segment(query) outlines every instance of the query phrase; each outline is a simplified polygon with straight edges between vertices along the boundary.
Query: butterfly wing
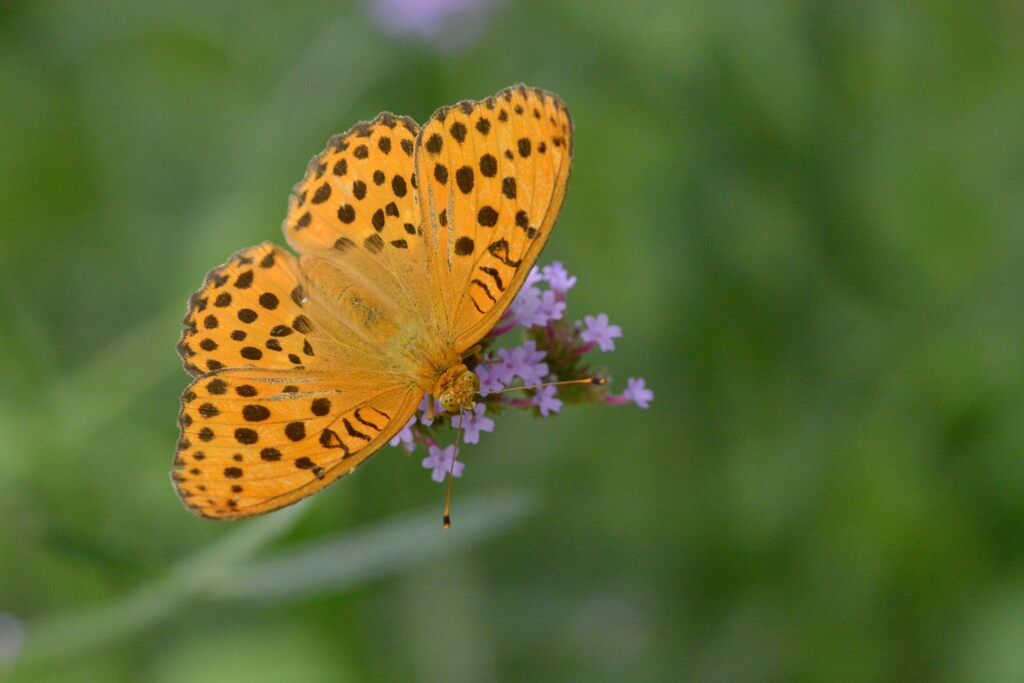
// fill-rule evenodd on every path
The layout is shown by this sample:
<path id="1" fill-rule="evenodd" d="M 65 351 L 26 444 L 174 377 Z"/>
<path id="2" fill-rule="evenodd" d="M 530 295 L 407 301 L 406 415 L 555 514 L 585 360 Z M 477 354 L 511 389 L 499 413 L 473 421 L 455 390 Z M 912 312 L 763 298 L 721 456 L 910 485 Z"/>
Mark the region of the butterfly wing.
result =
<path id="1" fill-rule="evenodd" d="M 305 176 L 293 189 L 283 229 L 286 239 L 299 253 L 318 257 L 331 262 L 349 277 L 378 290 L 381 296 L 401 307 L 405 316 L 428 329 L 439 312 L 439 304 L 427 288 L 427 265 L 413 162 L 415 142 L 420 127 L 411 119 L 383 112 L 371 121 L 358 123 L 348 131 L 329 140 L 325 149 L 310 161 Z"/>
<path id="2" fill-rule="evenodd" d="M 293 503 L 317 491 L 350 472 L 380 448 L 410 419 L 423 393 L 410 387 L 378 387 L 348 383 L 341 389 L 336 377 L 299 375 L 283 371 L 238 368 L 218 371 L 195 380 L 184 392 L 180 417 L 181 433 L 172 478 L 184 503 L 199 515 L 211 518 L 230 518 L 265 513 Z"/>
<path id="3" fill-rule="evenodd" d="M 409 376 L 408 370 L 381 353 L 379 336 L 398 326 L 401 315 L 379 303 L 371 293 L 349 284 L 348 293 L 378 308 L 375 334 L 352 310 L 325 298 L 332 271 L 314 259 L 310 264 L 312 278 L 290 254 L 269 243 L 238 252 L 223 266 L 211 272 L 202 288 L 192 297 L 179 350 L 189 372 L 197 377 L 184 392 L 178 421 L 181 429 L 172 476 L 180 496 L 191 509 L 205 517 L 230 518 L 262 513 L 293 503 L 347 474 L 387 442 L 412 417 L 423 393 Z"/>
<path id="4" fill-rule="evenodd" d="M 562 203 L 570 171 L 572 143 L 572 124 L 567 107 L 553 94 L 519 85 L 477 102 L 466 101 L 437 110 L 419 132 L 415 153 L 416 174 L 430 263 L 431 288 L 445 305 L 439 318 L 458 351 L 466 351 L 491 329 L 514 298 L 547 240 Z"/>
<path id="5" fill-rule="evenodd" d="M 302 367 L 315 353 L 307 337 L 308 317 L 303 309 L 307 302 L 294 257 L 270 242 L 238 251 L 225 265 L 210 271 L 202 288 L 191 297 L 178 350 L 187 371 L 194 376 L 232 366 L 256 364 L 267 369 L 290 369 Z"/>

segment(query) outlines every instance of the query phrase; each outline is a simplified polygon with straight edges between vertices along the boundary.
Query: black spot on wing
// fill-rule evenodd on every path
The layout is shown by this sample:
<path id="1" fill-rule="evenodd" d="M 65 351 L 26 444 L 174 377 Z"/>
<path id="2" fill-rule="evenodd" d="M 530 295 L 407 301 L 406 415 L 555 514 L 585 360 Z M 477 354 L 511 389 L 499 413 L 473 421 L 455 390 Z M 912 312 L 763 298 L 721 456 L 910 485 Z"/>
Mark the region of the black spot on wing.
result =
<path id="1" fill-rule="evenodd" d="M 459 188 L 464 194 L 468 194 L 472 192 L 474 185 L 474 172 L 472 168 L 468 166 L 461 166 L 456 172 L 456 182 Z"/>

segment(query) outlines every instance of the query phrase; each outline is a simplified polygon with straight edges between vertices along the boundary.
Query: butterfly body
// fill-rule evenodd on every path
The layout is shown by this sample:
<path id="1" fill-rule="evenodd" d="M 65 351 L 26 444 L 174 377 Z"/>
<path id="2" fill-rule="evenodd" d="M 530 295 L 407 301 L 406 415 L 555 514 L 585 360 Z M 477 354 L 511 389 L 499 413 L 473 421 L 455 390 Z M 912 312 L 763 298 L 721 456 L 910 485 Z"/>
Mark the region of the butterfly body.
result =
<path id="1" fill-rule="evenodd" d="M 563 198 L 570 169 L 572 130 L 568 111 L 556 95 L 518 85 L 487 99 L 438 109 L 422 128 L 410 119 L 386 113 L 331 139 L 293 190 L 282 231 L 299 258 L 269 242 L 243 250 L 209 274 L 203 287 L 191 297 L 178 350 L 193 381 L 183 394 L 179 422 L 181 430 L 171 478 L 187 507 L 207 518 L 234 518 L 267 512 L 300 500 L 355 469 L 403 427 L 428 393 L 450 412 L 471 408 L 480 380 L 463 362 L 508 307 L 547 240 Z"/>
<path id="2" fill-rule="evenodd" d="M 457 413 L 463 410 L 472 410 L 475 406 L 473 398 L 480 388 L 480 381 L 478 376 L 463 364 L 459 363 L 447 369 L 438 379 L 431 394 L 436 397 L 443 408 L 449 413 Z"/>

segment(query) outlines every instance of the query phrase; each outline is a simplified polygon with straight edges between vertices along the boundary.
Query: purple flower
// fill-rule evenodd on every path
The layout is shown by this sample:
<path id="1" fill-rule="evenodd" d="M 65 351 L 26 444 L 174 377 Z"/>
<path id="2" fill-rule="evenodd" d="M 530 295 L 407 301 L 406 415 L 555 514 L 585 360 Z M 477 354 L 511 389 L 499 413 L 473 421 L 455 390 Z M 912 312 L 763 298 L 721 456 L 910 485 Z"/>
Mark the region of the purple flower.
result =
<path id="1" fill-rule="evenodd" d="M 541 271 L 537 266 L 533 266 L 530 271 L 523 285 L 523 289 L 530 288 L 545 279 Z"/>
<path id="2" fill-rule="evenodd" d="M 412 428 L 416 423 L 417 419 L 414 414 L 405 425 L 388 443 L 392 446 L 397 446 L 402 445 L 410 454 L 415 448 L 414 437 Z"/>
<path id="3" fill-rule="evenodd" d="M 518 377 L 532 377 L 537 369 L 536 364 L 539 359 L 543 359 L 543 351 L 538 360 L 535 342 L 531 340 L 519 346 L 508 349 L 498 349 L 496 353 L 501 362 L 493 366 L 501 375 L 502 379 L 506 384 Z M 543 363 L 545 374 L 547 369 L 547 365 Z"/>
<path id="4" fill-rule="evenodd" d="M 553 386 L 546 386 L 538 388 L 533 399 L 534 404 L 539 408 L 541 415 L 546 417 L 551 413 L 558 413 L 563 403 L 561 400 L 554 397 L 557 392 L 557 387 Z"/>
<path id="5" fill-rule="evenodd" d="M 596 318 L 593 316 L 585 316 L 584 320 L 587 329 L 582 332 L 580 336 L 584 341 L 589 342 L 596 343 L 602 351 L 613 351 L 615 348 L 613 339 L 622 336 L 622 332 L 620 327 L 616 325 L 609 325 L 609 320 L 607 314 L 601 313 Z"/>
<path id="6" fill-rule="evenodd" d="M 371 7 L 375 19 L 382 29 L 396 36 L 411 37 L 433 44 L 439 51 L 451 50 L 472 42 L 482 34 L 487 11 L 494 0 L 372 0 Z"/>
<path id="7" fill-rule="evenodd" d="M 575 283 L 576 278 L 570 278 L 564 268 L 557 262 L 540 270 L 532 268 L 523 287 L 513 301 L 508 310 L 513 319 L 526 328 L 545 325 L 552 321 L 561 320 L 566 307 L 563 293 Z M 543 290 L 535 285 L 546 280 L 550 289 Z"/>
<path id="8" fill-rule="evenodd" d="M 542 291 L 536 287 L 524 287 L 513 301 L 509 308 L 516 321 L 524 327 L 528 328 L 533 326 L 546 324 L 548 320 L 547 313 L 542 307 Z"/>
<path id="9" fill-rule="evenodd" d="M 498 349 L 496 352 L 501 362 L 492 367 L 499 368 L 506 384 L 510 382 L 516 377 L 522 378 L 524 385 L 539 384 L 549 373 L 549 366 L 544 362 L 545 352 L 537 349 L 536 342 L 532 340 L 528 340 L 521 345 L 510 349 Z"/>
<path id="10" fill-rule="evenodd" d="M 515 347 L 511 349 L 497 349 L 496 354 L 500 362 L 491 365 L 491 372 L 506 384 L 514 379 L 518 375 L 520 367 L 523 361 L 523 352 L 521 347 Z"/>
<path id="11" fill-rule="evenodd" d="M 543 277 L 548 283 L 551 289 L 562 294 L 566 293 L 570 289 L 576 284 L 577 278 L 568 274 L 562 263 L 558 261 L 554 261 L 550 265 L 546 266 L 542 269 Z"/>
<path id="12" fill-rule="evenodd" d="M 503 368 L 494 364 L 488 363 L 479 363 L 475 369 L 480 381 L 479 395 L 484 396 L 490 393 L 500 391 L 504 388 L 504 382 L 502 378 L 507 374 Z"/>
<path id="13" fill-rule="evenodd" d="M 429 426 L 440 416 L 445 414 L 445 412 L 439 401 L 428 395 L 425 395 L 420 404 L 418 409 L 421 413 L 420 422 L 425 426 Z M 433 400 L 434 408 L 433 412 L 434 418 L 432 419 L 428 418 L 429 412 L 429 400 Z"/>
<path id="14" fill-rule="evenodd" d="M 645 380 L 642 378 L 628 378 L 627 382 L 628 386 L 623 393 L 623 397 L 637 404 L 640 408 L 645 409 L 649 408 L 649 403 L 654 397 L 653 391 L 645 387 Z"/>
<path id="15" fill-rule="evenodd" d="M 553 320 L 561 320 L 567 305 L 564 300 L 559 300 L 558 296 L 555 291 L 549 290 L 542 293 L 537 313 L 539 318 L 544 318 L 543 324 Z"/>
<path id="16" fill-rule="evenodd" d="M 472 412 L 467 412 L 452 417 L 451 420 L 452 425 L 457 428 L 464 428 L 464 442 L 471 444 L 475 444 L 479 442 L 479 436 L 480 432 L 492 432 L 495 425 L 494 420 L 483 416 L 486 409 L 484 404 L 478 403 Z"/>
<path id="17" fill-rule="evenodd" d="M 443 482 L 450 470 L 455 478 L 461 477 L 464 469 L 464 463 L 456 460 L 452 470 L 452 464 L 455 457 L 456 450 L 454 445 L 450 445 L 443 449 L 435 445 L 431 445 L 428 450 L 430 455 L 422 460 L 422 466 L 426 469 L 433 469 L 431 477 L 435 482 Z"/>
<path id="18" fill-rule="evenodd" d="M 535 340 L 528 340 L 520 346 L 522 362 L 517 373 L 522 380 L 525 386 L 533 385 L 542 383 L 549 373 L 549 366 L 544 360 L 546 356 L 545 350 L 538 350 Z"/>

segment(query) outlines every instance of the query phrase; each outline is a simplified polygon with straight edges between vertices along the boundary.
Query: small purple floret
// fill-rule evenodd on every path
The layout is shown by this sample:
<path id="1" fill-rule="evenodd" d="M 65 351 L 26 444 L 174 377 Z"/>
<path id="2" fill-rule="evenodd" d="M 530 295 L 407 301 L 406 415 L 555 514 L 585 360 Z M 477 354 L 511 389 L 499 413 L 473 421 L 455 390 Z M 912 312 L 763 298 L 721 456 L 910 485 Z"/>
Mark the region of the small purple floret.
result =
<path id="1" fill-rule="evenodd" d="M 548 317 L 542 307 L 542 293 L 540 289 L 535 287 L 524 287 L 509 307 L 513 316 L 518 323 L 527 328 L 546 324 Z"/>
<path id="2" fill-rule="evenodd" d="M 538 308 L 538 318 L 544 319 L 544 324 L 551 321 L 557 320 L 561 320 L 567 305 L 565 301 L 559 298 L 555 291 L 549 290 L 543 292 L 541 296 Z"/>
<path id="3" fill-rule="evenodd" d="M 523 285 L 523 289 L 536 285 L 544 280 L 541 269 L 536 266 L 533 266 L 530 271 Z"/>
<path id="4" fill-rule="evenodd" d="M 519 369 L 518 376 L 522 379 L 524 387 L 542 383 L 549 374 L 549 367 L 545 361 L 546 355 L 545 351 L 537 349 L 537 343 L 533 340 L 528 340 L 518 348 L 521 352 L 522 362 Z"/>
<path id="5" fill-rule="evenodd" d="M 610 325 L 607 314 L 601 313 L 597 316 L 585 316 L 584 321 L 587 328 L 583 331 L 580 336 L 584 341 L 596 343 L 602 351 L 614 351 L 615 348 L 613 339 L 617 338 L 622 336 L 622 331 L 620 327 L 616 325 Z"/>
<path id="6" fill-rule="evenodd" d="M 454 427 L 464 429 L 464 433 L 463 440 L 467 443 L 476 445 L 479 441 L 479 436 L 480 432 L 492 432 L 494 428 L 495 424 L 494 420 L 483 416 L 486 408 L 482 403 L 478 403 L 471 412 L 468 411 L 452 417 L 451 422 Z"/>
<path id="7" fill-rule="evenodd" d="M 415 448 L 414 437 L 412 427 L 417 423 L 417 418 L 414 414 L 401 430 L 389 441 L 389 445 L 393 446 L 397 446 L 401 445 L 406 450 L 411 453 Z"/>
<path id="8" fill-rule="evenodd" d="M 443 482 L 450 470 L 455 478 L 461 477 L 464 469 L 464 463 L 456 460 L 452 470 L 452 462 L 455 456 L 456 450 L 454 445 L 449 445 L 443 449 L 438 446 L 434 445 L 428 448 L 429 455 L 422 460 L 422 466 L 426 469 L 433 469 L 431 477 L 435 482 Z"/>
<path id="9" fill-rule="evenodd" d="M 425 426 L 431 426 L 436 419 L 445 413 L 445 412 L 439 401 L 429 396 L 424 396 L 418 409 L 421 414 L 420 419 L 421 424 Z M 433 400 L 434 405 L 433 418 L 429 418 L 429 400 Z"/>
<path id="10" fill-rule="evenodd" d="M 623 397 L 633 402 L 642 409 L 647 409 L 654 396 L 653 391 L 645 387 L 645 380 L 642 378 L 628 378 L 627 382 L 628 386 L 623 393 Z"/>
<path id="11" fill-rule="evenodd" d="M 546 417 L 551 413 L 558 413 L 563 403 L 561 400 L 554 397 L 557 392 L 557 387 L 553 386 L 546 386 L 538 389 L 533 399 L 534 404 L 539 408 L 541 415 Z"/>
<path id="12" fill-rule="evenodd" d="M 576 276 L 570 276 L 560 261 L 555 261 L 542 269 L 543 276 L 550 286 L 551 290 L 559 293 L 564 294 L 576 284 L 577 280 Z"/>
<path id="13" fill-rule="evenodd" d="M 506 376 L 505 369 L 490 363 L 481 363 L 476 367 L 475 371 L 480 381 L 480 387 L 479 392 L 481 396 L 485 396 L 493 392 L 501 391 L 505 386 L 502 378 Z"/>
<path id="14" fill-rule="evenodd" d="M 542 383 L 549 372 L 548 364 L 544 362 L 545 352 L 538 350 L 535 340 L 528 340 L 521 345 L 510 349 L 498 349 L 496 353 L 501 362 L 492 366 L 495 371 L 500 373 L 500 379 L 506 384 L 510 383 L 517 377 L 522 379 L 524 386 Z"/>

